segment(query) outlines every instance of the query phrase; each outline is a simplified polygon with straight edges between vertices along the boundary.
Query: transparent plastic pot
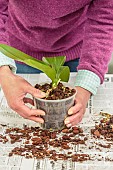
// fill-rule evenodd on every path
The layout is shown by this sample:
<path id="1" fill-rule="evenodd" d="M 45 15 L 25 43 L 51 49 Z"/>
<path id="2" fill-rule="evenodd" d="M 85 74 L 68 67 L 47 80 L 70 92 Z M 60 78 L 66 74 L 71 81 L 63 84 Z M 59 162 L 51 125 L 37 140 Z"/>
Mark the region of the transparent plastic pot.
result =
<path id="1" fill-rule="evenodd" d="M 38 98 L 34 98 L 35 107 L 38 109 L 44 110 L 46 114 L 44 115 L 46 116 L 42 116 L 44 120 L 44 124 L 41 124 L 41 127 L 44 129 L 52 129 L 56 130 L 61 129 L 65 126 L 64 123 L 64 121 L 67 116 L 68 111 L 70 107 L 74 105 L 74 102 L 75 96 L 77 92 L 76 90 L 75 94 L 69 97 L 64 99 L 54 100 L 47 100 Z M 71 84 L 64 82 L 62 82 L 65 87 L 74 88 L 76 88 L 71 85 Z M 46 83 L 40 83 L 42 84 L 40 85 L 44 84 Z M 49 82 L 45 82 L 47 83 Z"/>

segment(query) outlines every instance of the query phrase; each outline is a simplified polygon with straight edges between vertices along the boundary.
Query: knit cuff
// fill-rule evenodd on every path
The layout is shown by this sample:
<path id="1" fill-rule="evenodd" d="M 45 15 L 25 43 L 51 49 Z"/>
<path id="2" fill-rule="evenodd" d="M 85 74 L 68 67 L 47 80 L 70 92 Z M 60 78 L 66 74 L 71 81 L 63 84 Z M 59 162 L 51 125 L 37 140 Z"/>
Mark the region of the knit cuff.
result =
<path id="1" fill-rule="evenodd" d="M 94 73 L 90 71 L 86 70 L 79 70 L 77 74 L 76 79 L 75 86 L 79 86 L 84 88 L 85 89 L 89 91 L 94 95 L 97 93 L 97 90 L 100 85 L 100 78 Z"/>

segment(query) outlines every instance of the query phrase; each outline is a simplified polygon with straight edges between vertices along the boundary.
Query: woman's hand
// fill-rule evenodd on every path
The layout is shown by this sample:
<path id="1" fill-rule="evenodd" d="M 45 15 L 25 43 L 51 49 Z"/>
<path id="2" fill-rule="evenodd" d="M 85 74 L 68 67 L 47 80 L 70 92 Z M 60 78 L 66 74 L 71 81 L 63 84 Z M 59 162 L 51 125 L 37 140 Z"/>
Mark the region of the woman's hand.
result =
<path id="1" fill-rule="evenodd" d="M 88 101 L 90 97 L 91 93 L 83 88 L 81 87 L 76 87 L 77 91 L 77 94 L 75 98 L 75 105 L 69 109 L 68 114 L 69 116 L 64 120 L 66 121 L 64 121 L 67 127 L 69 127 L 77 125 L 82 119 L 84 115 Z"/>
<path id="2" fill-rule="evenodd" d="M 7 102 L 10 108 L 17 112 L 18 114 L 27 119 L 33 120 L 33 121 L 42 123 L 45 121 L 40 117 L 37 116 L 41 115 L 45 115 L 45 112 L 41 110 L 33 109 L 32 109 L 25 105 L 25 103 L 29 103 L 33 105 L 34 103 L 32 99 L 28 98 L 26 98 L 26 94 L 28 93 L 35 97 L 41 98 L 45 96 L 45 94 L 39 90 L 35 88 L 25 80 L 21 77 L 13 74 L 9 68 L 8 66 L 4 66 L 0 67 L 0 83 L 3 90 L 5 96 L 7 100 Z"/>

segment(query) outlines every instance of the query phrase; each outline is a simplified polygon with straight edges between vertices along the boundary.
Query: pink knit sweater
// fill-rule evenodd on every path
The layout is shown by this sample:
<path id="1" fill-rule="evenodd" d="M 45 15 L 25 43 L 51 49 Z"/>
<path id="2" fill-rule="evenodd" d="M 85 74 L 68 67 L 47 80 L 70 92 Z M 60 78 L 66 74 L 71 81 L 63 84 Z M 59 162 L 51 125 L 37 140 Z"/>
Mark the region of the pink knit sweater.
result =
<path id="1" fill-rule="evenodd" d="M 80 62 L 77 70 L 88 70 L 93 72 L 97 74 L 100 78 L 102 83 L 105 74 L 107 70 L 107 66 L 110 59 L 111 53 L 113 49 L 113 0 L 28 0 L 0 0 L 0 43 L 5 43 L 10 45 L 36 58 L 41 60 L 42 56 L 55 56 L 64 55 L 67 57 L 67 61 L 75 59 L 80 57 Z"/>

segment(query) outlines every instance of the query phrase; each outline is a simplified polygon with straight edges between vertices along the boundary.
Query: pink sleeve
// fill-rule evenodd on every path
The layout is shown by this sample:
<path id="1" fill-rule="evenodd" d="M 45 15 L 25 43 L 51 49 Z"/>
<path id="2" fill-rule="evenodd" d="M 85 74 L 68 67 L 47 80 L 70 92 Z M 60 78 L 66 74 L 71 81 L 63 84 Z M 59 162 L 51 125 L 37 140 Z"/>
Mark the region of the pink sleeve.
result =
<path id="1" fill-rule="evenodd" d="M 8 4 L 9 0 L 0 0 L 0 43 L 5 43 L 6 45 L 7 41 L 7 36 L 5 32 L 5 24 L 8 17 Z"/>
<path id="2" fill-rule="evenodd" d="M 82 52 L 80 59 L 80 63 L 78 67 L 78 70 L 88 70 L 93 72 L 97 74 L 100 78 L 102 83 L 104 79 L 104 75 L 107 71 L 109 62 L 111 57 L 111 53 L 113 52 L 113 0 L 92 0 L 92 1 L 88 9 L 87 18 L 86 24 L 85 25 L 84 36 Z"/>

